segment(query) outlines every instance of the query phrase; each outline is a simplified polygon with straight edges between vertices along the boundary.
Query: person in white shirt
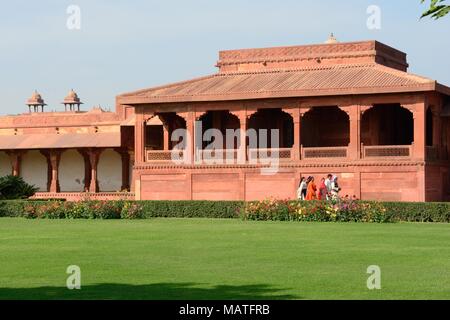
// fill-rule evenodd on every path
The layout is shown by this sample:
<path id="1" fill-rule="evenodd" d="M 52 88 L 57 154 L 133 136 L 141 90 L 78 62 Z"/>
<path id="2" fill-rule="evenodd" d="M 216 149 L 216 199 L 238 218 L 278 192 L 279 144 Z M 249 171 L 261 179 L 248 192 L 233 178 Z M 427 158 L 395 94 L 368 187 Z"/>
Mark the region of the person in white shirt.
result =
<path id="1" fill-rule="evenodd" d="M 325 179 L 325 184 L 327 191 L 327 200 L 331 200 L 332 198 L 331 191 L 332 193 L 332 183 L 333 178 L 332 174 L 328 174 L 326 180 Z"/>
<path id="2" fill-rule="evenodd" d="M 300 200 L 305 200 L 307 189 L 307 183 L 305 178 L 303 177 L 302 177 L 300 182 L 299 187 L 297 191 L 297 198 Z"/>
<path id="3" fill-rule="evenodd" d="M 331 196 L 333 200 L 337 200 L 339 197 L 339 193 L 341 189 L 339 186 L 338 181 L 338 177 L 336 176 L 334 176 L 331 185 Z"/>

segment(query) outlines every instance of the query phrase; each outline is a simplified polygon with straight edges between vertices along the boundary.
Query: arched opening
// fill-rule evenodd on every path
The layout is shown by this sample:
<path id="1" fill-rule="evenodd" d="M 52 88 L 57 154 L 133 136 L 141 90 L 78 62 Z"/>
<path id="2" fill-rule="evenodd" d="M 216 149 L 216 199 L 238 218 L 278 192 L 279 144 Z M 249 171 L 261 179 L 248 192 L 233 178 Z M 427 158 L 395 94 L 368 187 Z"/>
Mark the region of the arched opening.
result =
<path id="1" fill-rule="evenodd" d="M 258 148 L 292 148 L 294 143 L 294 129 L 293 120 L 291 116 L 280 109 L 259 109 L 256 113 L 251 116 L 248 122 L 248 128 L 256 130 L 257 136 L 257 144 Z M 278 146 L 272 146 L 271 130 L 278 130 Z M 261 129 L 267 129 L 267 141 L 261 141 L 259 133 Z"/>
<path id="2" fill-rule="evenodd" d="M 154 116 L 146 122 L 145 129 L 145 148 L 148 150 L 163 150 L 164 144 L 164 130 L 163 123 L 159 116 Z"/>
<path id="3" fill-rule="evenodd" d="M 432 146 L 434 145 L 433 136 L 433 114 L 430 106 L 427 110 L 426 115 L 426 146 Z"/>
<path id="4" fill-rule="evenodd" d="M 122 177 L 122 167 L 121 156 L 117 152 L 112 149 L 107 149 L 100 154 L 97 171 L 97 177 L 99 186 L 99 190 L 105 192 L 117 191 L 121 191 Z"/>
<path id="5" fill-rule="evenodd" d="M 32 150 L 27 152 L 22 156 L 21 167 L 20 172 L 23 179 L 28 183 L 34 185 L 38 188 L 40 192 L 46 192 L 48 189 L 48 163 L 46 157 L 37 150 Z"/>
<path id="6" fill-rule="evenodd" d="M 63 192 L 82 192 L 84 189 L 84 178 L 85 172 L 84 163 L 84 159 L 78 151 L 72 149 L 66 151 L 62 153 L 60 160 L 59 167 L 59 180 L 60 190 Z"/>
<path id="7" fill-rule="evenodd" d="M 328 106 L 324 107 L 314 107 L 302 117 L 301 128 L 301 138 L 303 147 L 309 148 L 326 147 L 339 147 L 348 146 L 350 139 L 350 134 L 349 129 L 350 127 L 348 115 L 337 106 Z"/>
<path id="8" fill-rule="evenodd" d="M 0 177 L 6 176 L 7 175 L 11 175 L 12 171 L 12 168 L 9 156 L 4 151 L 0 152 Z"/>
<path id="9" fill-rule="evenodd" d="M 384 104 L 382 105 L 376 105 L 364 113 L 361 119 L 361 140 L 364 145 L 369 146 L 403 145 L 411 145 L 414 139 L 414 125 L 413 114 L 408 110 L 400 106 L 400 104 Z"/>
<path id="10" fill-rule="evenodd" d="M 173 132 L 178 129 L 186 129 L 186 121 L 175 113 L 160 113 L 148 120 L 145 127 L 145 144 L 146 150 L 164 150 L 165 144 L 165 138 L 166 140 L 168 150 L 172 150 L 175 145 L 179 143 L 179 140 L 173 142 L 171 138 Z"/>
<path id="11" fill-rule="evenodd" d="M 240 144 L 239 136 L 240 122 L 237 117 L 226 110 L 221 110 L 219 111 L 209 111 L 202 115 L 199 119 L 202 124 L 202 130 L 201 134 L 202 142 L 202 149 L 204 149 L 208 146 L 212 146 L 213 145 L 219 149 L 234 149 L 238 149 Z M 216 137 L 213 135 L 211 136 L 207 134 L 209 129 L 217 129 L 220 133 L 222 137 L 222 141 L 215 141 Z M 232 130 L 237 135 L 229 136 L 227 137 L 227 130 Z M 228 141 L 227 142 L 227 138 L 232 140 Z M 231 147 L 227 148 L 227 145 Z"/>

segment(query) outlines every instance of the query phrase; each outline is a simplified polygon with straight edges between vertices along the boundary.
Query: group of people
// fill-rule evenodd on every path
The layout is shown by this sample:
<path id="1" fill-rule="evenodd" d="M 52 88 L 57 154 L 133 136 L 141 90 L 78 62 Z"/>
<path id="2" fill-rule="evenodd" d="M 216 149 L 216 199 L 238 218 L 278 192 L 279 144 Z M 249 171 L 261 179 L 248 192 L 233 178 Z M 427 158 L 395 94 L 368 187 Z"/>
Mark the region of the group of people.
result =
<path id="1" fill-rule="evenodd" d="M 339 198 L 339 193 L 341 189 L 338 183 L 338 177 L 329 173 L 326 178 L 322 178 L 318 188 L 315 182 L 315 178 L 312 176 L 307 177 L 309 178 L 302 177 L 297 192 L 297 196 L 299 200 L 335 200 Z"/>

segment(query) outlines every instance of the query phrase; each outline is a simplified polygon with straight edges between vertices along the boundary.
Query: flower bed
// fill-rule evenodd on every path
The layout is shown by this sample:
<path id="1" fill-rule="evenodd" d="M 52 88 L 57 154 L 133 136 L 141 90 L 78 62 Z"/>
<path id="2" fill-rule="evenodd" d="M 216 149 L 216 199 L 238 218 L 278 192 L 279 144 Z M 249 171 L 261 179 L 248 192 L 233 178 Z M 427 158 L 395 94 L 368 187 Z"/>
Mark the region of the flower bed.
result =
<path id="1" fill-rule="evenodd" d="M 241 215 L 244 219 L 251 220 L 297 221 L 345 222 L 375 222 L 380 223 L 390 221 L 389 216 L 385 207 L 382 203 L 376 202 L 364 202 L 353 200 L 344 199 L 337 201 L 297 201 L 268 199 L 263 201 L 247 203 L 241 210 Z"/>

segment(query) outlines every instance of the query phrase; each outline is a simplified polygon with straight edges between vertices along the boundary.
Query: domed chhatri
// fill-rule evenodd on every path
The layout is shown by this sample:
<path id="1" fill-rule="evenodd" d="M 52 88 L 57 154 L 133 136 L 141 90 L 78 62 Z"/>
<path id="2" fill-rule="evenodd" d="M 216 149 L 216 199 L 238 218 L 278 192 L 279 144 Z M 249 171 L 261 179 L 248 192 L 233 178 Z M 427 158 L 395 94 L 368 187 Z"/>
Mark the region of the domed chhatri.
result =
<path id="1" fill-rule="evenodd" d="M 332 32 L 327 40 L 326 40 L 325 44 L 334 44 L 338 43 L 338 42 L 336 38 Z"/>
<path id="2" fill-rule="evenodd" d="M 75 111 L 75 106 L 77 106 L 77 111 L 80 111 L 80 105 L 83 104 L 77 94 L 73 89 L 71 89 L 66 97 L 65 97 L 63 102 L 62 103 L 65 107 L 65 111 L 67 111 L 67 107 L 69 107 L 69 111 Z"/>
<path id="3" fill-rule="evenodd" d="M 41 95 L 35 90 L 30 98 L 28 99 L 26 104 L 27 104 L 29 108 L 29 112 L 31 112 L 31 107 L 33 107 L 34 112 L 38 112 L 39 110 L 39 105 L 41 108 L 42 113 L 44 109 L 43 107 L 46 106 L 45 102 Z"/>

